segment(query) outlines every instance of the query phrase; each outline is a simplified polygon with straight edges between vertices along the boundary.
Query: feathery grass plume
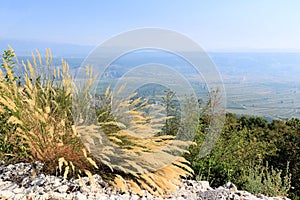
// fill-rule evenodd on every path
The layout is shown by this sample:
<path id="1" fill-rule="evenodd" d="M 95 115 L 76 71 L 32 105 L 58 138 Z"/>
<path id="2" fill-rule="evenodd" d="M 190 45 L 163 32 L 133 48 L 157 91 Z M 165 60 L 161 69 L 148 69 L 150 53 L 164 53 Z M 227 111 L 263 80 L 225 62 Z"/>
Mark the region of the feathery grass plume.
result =
<path id="1" fill-rule="evenodd" d="M 54 77 L 49 71 L 52 66 L 51 62 L 52 58 L 51 53 L 48 49 L 45 64 L 46 70 L 36 70 L 42 67 L 43 62 L 40 53 L 36 53 L 38 59 L 33 58 L 33 64 L 29 61 L 23 64 L 25 73 L 19 87 L 11 72 L 9 80 L 2 76 L 9 73 L 9 66 L 5 72 L 1 72 L 0 85 L 0 99 L 1 123 L 7 125 L 6 134 L 8 142 L 12 147 L 16 159 L 31 161 L 39 160 L 45 163 L 46 170 L 54 174 L 58 170 L 64 177 L 75 175 L 80 177 L 81 172 L 92 178 L 91 173 L 97 170 L 102 176 L 106 176 L 110 183 L 123 191 L 131 190 L 141 195 L 143 188 L 154 194 L 164 196 L 176 189 L 175 185 L 181 184 L 180 178 L 188 176 L 194 172 L 188 167 L 189 163 L 179 155 L 186 151 L 184 147 L 189 146 L 192 142 L 177 140 L 174 136 L 157 134 L 164 124 L 166 117 L 157 118 L 146 112 L 152 106 L 133 95 L 126 98 L 115 99 L 112 105 L 112 93 L 108 87 L 96 110 L 92 103 L 94 99 L 89 91 L 93 89 L 96 78 L 93 74 L 91 68 L 87 66 L 86 72 L 88 77 L 87 81 L 80 87 L 75 87 L 73 78 L 69 75 L 67 62 L 62 61 L 62 69 L 56 68 Z M 109 168 L 111 175 L 103 174 L 103 169 Z M 154 109 L 153 113 L 158 113 L 163 111 Z M 48 74 L 43 74 L 39 72 L 48 70 Z M 73 122 L 80 122 L 76 124 L 76 130 Z M 98 117 L 93 118 L 93 114 Z M 22 147 L 15 151 L 17 147 Z"/>
<path id="2" fill-rule="evenodd" d="M 23 83 L 19 86 L 15 80 L 10 66 L 4 62 L 5 73 L 1 71 L 2 76 L 0 79 L 0 120 L 1 126 L 9 127 L 2 132 L 6 135 L 9 145 L 13 147 L 14 156 L 17 161 L 23 160 L 30 161 L 41 160 L 49 172 L 54 174 L 57 168 L 64 167 L 64 173 L 61 168 L 60 170 L 64 177 L 71 175 L 71 172 L 76 173 L 80 170 L 85 172 L 85 170 L 94 169 L 95 164 L 92 159 L 82 152 L 83 146 L 79 138 L 73 125 L 72 110 L 72 97 L 71 90 L 73 86 L 73 79 L 70 75 L 67 63 L 63 59 L 62 64 L 63 70 L 57 71 L 58 78 L 47 74 L 39 73 L 46 70 L 37 70 L 37 68 L 43 68 L 41 55 L 37 51 L 37 55 L 40 66 L 37 65 L 35 56 L 32 55 L 33 65 L 29 59 L 26 63 L 22 62 L 24 69 Z M 48 70 L 52 70 L 52 56 L 50 50 L 47 50 L 46 62 Z M 4 79 L 3 74 L 9 75 L 9 80 Z M 61 166 L 62 159 L 63 157 L 66 162 Z"/>
<path id="3" fill-rule="evenodd" d="M 167 196 L 172 191 L 176 189 L 176 186 L 181 184 L 180 178 L 192 175 L 194 171 L 188 166 L 189 162 L 180 156 L 192 142 L 187 141 L 177 140 L 173 135 L 158 135 L 161 130 L 167 117 L 153 117 L 145 112 L 151 105 L 146 103 L 143 99 L 139 98 L 133 99 L 135 95 L 126 98 L 114 99 L 114 104 L 112 101 L 112 93 L 108 87 L 100 100 L 96 114 L 98 123 L 94 124 L 87 124 L 79 125 L 77 130 L 81 136 L 81 138 L 86 147 L 100 163 L 107 165 L 114 171 L 115 179 L 110 183 L 124 192 L 132 189 L 138 194 L 142 193 L 143 188 L 155 195 L 162 196 Z M 116 93 L 116 97 L 125 87 L 121 87 Z M 162 112 L 163 108 L 162 110 L 152 112 Z M 88 102 L 89 98 L 83 101 Z"/>

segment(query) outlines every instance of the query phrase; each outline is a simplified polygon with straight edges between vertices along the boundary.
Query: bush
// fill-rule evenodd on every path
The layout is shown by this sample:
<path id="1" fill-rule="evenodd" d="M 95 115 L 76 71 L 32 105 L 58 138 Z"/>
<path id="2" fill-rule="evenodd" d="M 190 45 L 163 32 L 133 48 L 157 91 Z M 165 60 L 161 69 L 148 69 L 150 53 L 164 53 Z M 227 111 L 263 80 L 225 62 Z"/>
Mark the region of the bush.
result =
<path id="1" fill-rule="evenodd" d="M 267 161 L 266 166 L 263 166 L 262 164 L 249 167 L 248 171 L 244 171 L 243 179 L 246 181 L 243 185 L 243 189 L 244 189 L 254 194 L 263 194 L 269 196 L 288 196 L 288 193 L 291 187 L 291 175 L 289 172 L 289 162 L 287 165 L 285 175 L 284 173 L 283 175 L 281 170 L 274 169 L 273 167 L 269 167 Z"/>
<path id="2" fill-rule="evenodd" d="M 198 154 L 207 130 L 209 122 L 209 116 L 203 115 L 200 120 L 202 124 L 195 139 L 197 145 L 190 148 L 191 155 L 186 155 L 186 157 L 191 163 L 196 174 L 203 179 L 210 181 L 213 186 L 221 185 L 228 181 L 231 181 L 238 185 L 242 185 L 243 181 L 239 176 L 246 170 L 250 163 L 258 163 L 258 160 L 266 155 L 274 154 L 275 150 L 275 146 L 266 140 L 263 133 L 260 133 L 260 129 L 258 128 L 254 130 L 249 130 L 241 125 L 240 119 L 233 115 L 227 113 L 225 125 L 218 141 L 215 145 L 210 154 L 202 158 Z"/>
<path id="3" fill-rule="evenodd" d="M 275 120 L 271 123 L 259 117 L 250 117 L 246 116 L 238 117 L 232 114 L 227 114 L 224 128 L 218 141 L 209 155 L 203 158 L 198 157 L 199 151 L 206 133 L 206 129 L 209 123 L 209 116 L 203 115 L 200 119 L 200 127 L 197 135 L 194 141 L 198 144 L 190 148 L 191 154 L 185 156 L 191 163 L 197 179 L 202 179 L 210 181 L 213 186 L 218 186 L 223 184 L 228 181 L 234 182 L 238 187 L 243 188 L 256 193 L 263 193 L 269 195 L 288 195 L 294 199 L 299 198 L 299 155 L 300 151 L 299 124 L 299 119 L 293 119 L 285 121 L 279 121 Z M 260 163 L 269 163 L 265 167 Z M 289 169 L 285 162 L 289 161 Z M 283 176 L 282 172 L 286 172 Z"/>

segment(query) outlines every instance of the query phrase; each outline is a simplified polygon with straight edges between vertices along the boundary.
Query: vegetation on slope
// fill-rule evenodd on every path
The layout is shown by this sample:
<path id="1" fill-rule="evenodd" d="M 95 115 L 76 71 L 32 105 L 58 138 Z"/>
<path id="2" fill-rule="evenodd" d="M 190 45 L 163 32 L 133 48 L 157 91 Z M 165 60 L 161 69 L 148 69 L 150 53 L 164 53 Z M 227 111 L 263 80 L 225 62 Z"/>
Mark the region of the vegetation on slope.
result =
<path id="1" fill-rule="evenodd" d="M 74 103 L 72 94 L 85 95 L 87 93 L 71 93 L 75 86 L 73 80 L 68 71 L 67 63 L 63 61 L 61 67 L 51 68 L 51 54 L 48 50 L 44 62 L 39 54 L 30 61 L 23 62 L 24 72 L 20 77 L 13 72 L 16 60 L 13 50 L 11 49 L 3 53 L 0 75 L 0 159 L 13 163 L 24 161 L 29 162 L 39 160 L 45 164 L 47 172 L 54 174 L 59 173 L 66 177 L 87 175 L 91 177 L 91 173 L 98 173 L 114 186 L 126 192 L 132 190 L 139 194 L 145 189 L 157 195 L 165 196 L 175 189 L 175 185 L 180 183 L 180 178 L 189 176 L 194 172 L 194 178 L 209 181 L 214 186 L 219 186 L 228 181 L 234 182 L 238 187 L 254 193 L 263 193 L 267 195 L 287 195 L 293 199 L 300 199 L 300 119 L 276 120 L 269 122 L 259 117 L 238 116 L 231 114 L 226 114 L 226 122 L 220 137 L 210 154 L 204 157 L 198 154 L 204 140 L 210 121 L 210 116 L 206 109 L 211 105 L 205 105 L 199 121 L 198 131 L 194 140 L 196 145 L 190 146 L 189 151 L 184 157 L 171 157 L 172 163 L 157 170 L 151 167 L 150 158 L 148 165 L 144 165 L 146 157 L 154 153 L 164 158 L 171 156 L 160 150 L 169 145 L 180 128 L 180 118 L 173 92 L 169 91 L 162 100 L 166 108 L 168 118 L 155 123 L 157 128 L 148 125 L 149 117 L 145 111 L 149 105 L 140 98 L 129 97 L 120 100 L 117 105 L 121 111 L 117 117 L 112 115 L 111 92 L 108 88 L 96 110 L 98 124 L 101 128 L 103 135 L 85 135 L 87 126 L 80 130 L 80 126 L 75 126 L 76 117 L 72 111 L 72 107 Z M 141 138 L 140 130 L 144 133 L 150 133 L 151 137 Z M 129 121 L 124 120 L 129 114 L 133 120 Z M 93 81 L 91 72 L 87 69 L 89 77 Z M 101 152 L 101 154 L 90 154 L 94 151 Z M 191 144 L 186 142 L 185 147 Z M 90 88 L 88 83 L 85 88 Z M 183 147 L 180 151 L 185 152 Z"/>
<path id="2" fill-rule="evenodd" d="M 161 120 L 149 125 L 149 116 L 145 113 L 145 109 L 148 105 L 138 98 L 134 100 L 129 97 L 121 100 L 116 108 L 120 109 L 124 107 L 117 117 L 112 115 L 111 93 L 108 88 L 96 112 L 98 116 L 96 124 L 84 124 L 91 119 L 82 118 L 87 110 L 82 104 L 88 104 L 90 96 L 89 89 L 94 79 L 91 69 L 87 68 L 87 83 L 81 88 L 77 88 L 69 73 L 67 63 L 62 60 L 62 66 L 53 68 L 51 64 L 52 59 L 50 50 L 48 50 L 44 61 L 37 51 L 37 58 L 33 54 L 32 61 L 22 62 L 24 72 L 21 77 L 16 76 L 13 70 L 17 60 L 12 49 L 4 52 L 2 62 L 2 69 L 0 75 L 0 123 L 1 133 L 0 138 L 1 158 L 10 162 L 29 161 L 40 161 L 44 163 L 48 173 L 55 174 L 59 173 L 65 177 L 88 175 L 92 180 L 91 173 L 98 173 L 110 183 L 126 193 L 130 190 L 140 194 L 144 188 L 153 194 L 161 196 L 167 196 L 181 183 L 180 178 L 192 175 L 193 171 L 188 165 L 188 161 L 174 152 L 176 151 L 183 152 L 190 143 L 174 140 L 174 136 L 158 134 Z M 151 157 L 160 157 L 157 161 L 159 167 L 154 167 Z M 72 108 L 76 109 L 75 116 Z M 122 120 L 125 115 L 127 120 Z M 94 106 L 87 109 L 95 109 Z"/>

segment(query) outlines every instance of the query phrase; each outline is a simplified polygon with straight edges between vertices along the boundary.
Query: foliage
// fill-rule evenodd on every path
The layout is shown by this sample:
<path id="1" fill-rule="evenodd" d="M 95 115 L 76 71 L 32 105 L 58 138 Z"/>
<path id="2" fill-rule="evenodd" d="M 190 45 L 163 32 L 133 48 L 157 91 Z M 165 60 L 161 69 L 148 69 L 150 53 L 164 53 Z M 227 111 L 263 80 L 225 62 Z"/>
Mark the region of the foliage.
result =
<path id="1" fill-rule="evenodd" d="M 261 164 L 260 165 L 250 166 L 248 170 L 249 171 L 244 171 L 244 178 L 246 181 L 243 186 L 244 189 L 254 194 L 263 194 L 269 196 L 287 196 L 289 191 L 291 187 L 291 175 L 289 172 L 289 163 L 287 164 L 286 171 L 284 175 L 282 174 L 282 170 L 277 170 L 272 167 L 269 167 L 268 163 L 267 161 L 266 166 L 265 166 Z"/>
<path id="2" fill-rule="evenodd" d="M 91 173 L 99 173 L 113 185 L 125 192 L 131 190 L 139 194 L 145 189 L 156 195 L 166 196 L 180 184 L 180 178 L 190 176 L 195 172 L 195 178 L 209 180 L 212 186 L 219 186 L 228 181 L 232 181 L 240 188 L 269 195 L 288 195 L 295 200 L 300 198 L 300 119 L 290 119 L 283 121 L 276 120 L 269 122 L 262 118 L 245 116 L 238 117 L 232 114 L 227 114 L 225 125 L 218 141 L 209 155 L 202 158 L 199 152 L 206 136 L 213 112 L 209 107 L 218 101 L 211 98 L 198 115 L 184 111 L 197 107 L 193 98 L 186 98 L 186 103 L 179 108 L 173 92 L 169 91 L 163 99 L 164 109 L 155 109 L 141 98 L 133 95 L 125 98 L 117 98 L 112 101 L 112 91 L 108 88 L 103 96 L 99 96 L 97 106 L 86 103 L 91 101 L 93 97 L 89 92 L 95 79 L 90 68 L 86 69 L 88 80 L 82 89 L 75 87 L 73 80 L 69 73 L 67 64 L 64 60 L 61 67 L 53 68 L 51 53 L 47 50 L 45 61 L 43 61 L 40 54 L 33 55 L 31 61 L 22 62 L 24 73 L 22 78 L 15 75 L 14 68 L 18 62 L 12 49 L 3 53 L 0 74 L 0 157 L 11 162 L 40 160 L 45 163 L 48 172 L 54 174 L 59 173 L 65 177 L 84 174 L 92 178 Z M 186 140 L 197 127 L 197 133 L 194 139 L 194 145 L 190 141 Z M 162 113 L 167 113 L 167 117 L 154 117 Z M 94 124 L 93 117 L 87 113 L 95 113 L 96 119 Z M 177 137 L 180 132 L 187 133 L 182 137 Z M 74 124 L 79 121 L 88 122 L 81 124 Z M 74 106 L 79 108 L 74 115 Z M 187 113 L 186 117 L 177 113 Z M 200 115 L 199 120 L 194 117 Z M 184 121 L 182 116 L 189 120 Z M 180 155 L 185 152 L 184 158 Z M 77 101 L 74 105 L 74 97 Z"/>
<path id="3" fill-rule="evenodd" d="M 218 141 L 209 155 L 203 158 L 197 155 L 204 139 L 209 122 L 209 116 L 203 115 L 200 119 L 201 126 L 199 128 L 195 141 L 197 145 L 190 148 L 191 154 L 185 156 L 191 163 L 195 173 L 195 178 L 209 180 L 213 186 L 223 185 L 226 181 L 233 181 L 238 187 L 248 189 L 255 192 L 263 191 L 266 194 L 287 195 L 289 189 L 289 194 L 293 199 L 297 198 L 299 189 L 299 149 L 300 145 L 299 138 L 299 119 L 294 119 L 283 121 L 276 120 L 269 122 L 259 117 L 252 117 L 244 116 L 238 117 L 232 114 L 226 114 L 226 122 L 223 131 Z M 262 162 L 270 164 L 270 167 L 261 165 Z M 269 189 L 261 186 L 265 184 L 269 185 Z M 290 168 L 288 169 L 286 164 L 288 160 Z M 283 175 L 282 171 L 290 171 Z M 291 187 L 288 186 L 291 182 Z M 274 188 L 273 192 L 271 188 Z"/>
<path id="4" fill-rule="evenodd" d="M 292 187 L 289 193 L 292 199 L 300 199 L 300 170 L 299 172 L 300 166 L 300 119 L 291 118 L 285 121 L 274 120 L 270 123 L 268 127 L 269 131 L 272 136 L 274 141 L 277 148 L 275 155 L 264 158 L 274 167 L 279 170 L 286 171 L 286 167 L 285 162 L 289 161 L 290 168 L 290 172 L 292 176 L 291 183 Z"/>
<path id="5" fill-rule="evenodd" d="M 162 134 L 167 135 L 176 135 L 180 126 L 180 124 L 178 123 L 180 120 L 180 115 L 179 117 L 180 111 L 180 109 L 178 100 L 176 99 L 175 92 L 168 90 L 165 95 L 163 98 L 162 96 L 163 104 L 166 108 L 166 114 L 169 119 L 167 119 L 163 128 L 162 133 Z"/>
<path id="6" fill-rule="evenodd" d="M 241 128 L 237 119 L 230 115 L 227 115 L 225 126 L 218 141 L 209 155 L 203 158 L 196 154 L 198 154 L 205 135 L 207 124 L 203 124 L 197 135 L 196 140 L 197 146 L 190 148 L 191 154 L 187 155 L 188 159 L 194 167 L 195 173 L 200 178 L 210 181 L 212 185 L 219 185 L 224 183 L 224 181 L 232 181 L 237 184 L 241 182 L 239 175 L 243 171 L 244 171 L 251 162 L 256 162 L 258 158 L 267 154 L 269 154 L 273 151 L 268 147 L 275 148 L 272 146 L 267 144 L 252 131 L 245 128 Z M 202 121 L 207 121 L 203 115 Z"/>

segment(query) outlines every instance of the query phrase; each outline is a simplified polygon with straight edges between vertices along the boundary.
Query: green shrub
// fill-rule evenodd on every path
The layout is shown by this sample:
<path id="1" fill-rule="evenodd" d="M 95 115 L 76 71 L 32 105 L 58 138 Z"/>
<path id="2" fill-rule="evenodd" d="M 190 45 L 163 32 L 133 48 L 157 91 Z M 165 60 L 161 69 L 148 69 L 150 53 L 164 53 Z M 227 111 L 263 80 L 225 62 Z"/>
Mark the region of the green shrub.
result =
<path id="1" fill-rule="evenodd" d="M 227 113 L 226 122 L 218 141 L 210 153 L 206 156 L 202 158 L 199 154 L 199 150 L 203 142 L 209 123 L 209 116 L 203 115 L 200 119 L 200 123 L 203 122 L 199 127 L 198 133 L 196 136 L 195 141 L 197 145 L 190 148 L 191 155 L 186 155 L 187 160 L 191 162 L 196 175 L 201 178 L 210 181 L 213 186 L 223 185 L 227 181 L 231 181 L 238 185 L 242 185 L 243 181 L 240 176 L 247 168 L 250 163 L 257 163 L 258 160 L 266 155 L 273 155 L 276 149 L 275 145 L 267 140 L 262 130 L 258 127 L 255 129 L 250 130 L 243 126 L 240 119 L 233 115 Z"/>
<path id="2" fill-rule="evenodd" d="M 242 188 L 254 194 L 263 194 L 269 196 L 288 196 L 288 193 L 291 187 L 291 175 L 289 172 L 289 162 L 287 165 L 285 175 L 284 173 L 283 175 L 281 170 L 274 169 L 271 165 L 271 167 L 268 166 L 268 163 L 266 163 L 266 166 L 261 165 L 263 164 L 251 166 L 248 169 L 248 171 L 244 171 L 243 178 L 245 181 Z"/>

